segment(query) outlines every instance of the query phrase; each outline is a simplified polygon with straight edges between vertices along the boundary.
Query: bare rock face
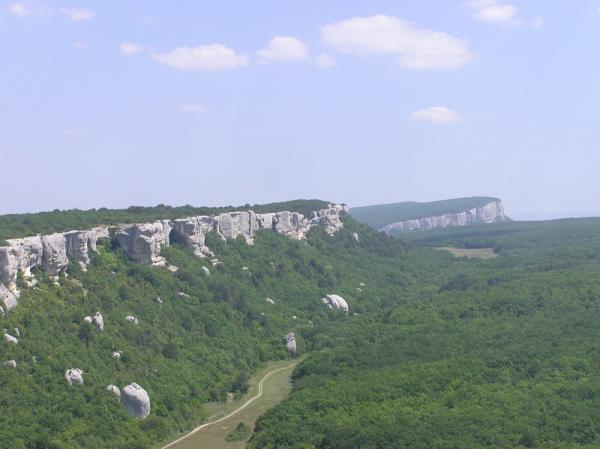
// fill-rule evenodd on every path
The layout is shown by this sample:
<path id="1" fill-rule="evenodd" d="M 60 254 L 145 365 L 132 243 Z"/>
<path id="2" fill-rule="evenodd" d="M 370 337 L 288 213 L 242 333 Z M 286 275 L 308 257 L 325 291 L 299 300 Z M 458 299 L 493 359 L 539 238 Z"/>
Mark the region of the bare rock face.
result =
<path id="1" fill-rule="evenodd" d="M 18 272 L 22 272 L 26 280 L 33 278 L 31 271 L 34 268 L 42 265 L 43 257 L 43 246 L 40 236 L 21 238 L 8 240 L 9 246 L 4 247 L 0 247 L 0 282 L 3 284 L 18 297 L 18 290 L 16 284 Z"/>
<path id="2" fill-rule="evenodd" d="M 224 240 L 235 239 L 240 235 L 244 237 L 247 243 L 252 244 L 254 234 L 257 229 L 257 225 L 256 214 L 252 211 L 241 211 L 221 214 L 215 217 L 217 233 L 218 232 Z"/>
<path id="3" fill-rule="evenodd" d="M 116 234 L 117 241 L 124 250 L 127 256 L 134 261 L 141 264 L 159 266 L 166 266 L 166 261 L 160 254 L 162 246 L 169 246 L 169 235 L 171 231 L 170 221 L 166 220 L 151 223 L 137 224 L 124 228 Z"/>
<path id="4" fill-rule="evenodd" d="M 150 414 L 151 408 L 150 398 L 147 392 L 141 386 L 136 383 L 132 383 L 121 390 L 121 403 L 127 412 L 132 416 L 138 418 L 145 418 Z"/>
<path id="5" fill-rule="evenodd" d="M 78 368 L 74 368 L 66 370 L 65 374 L 65 378 L 69 384 L 69 385 L 78 384 L 82 384 L 84 383 L 83 378 L 83 370 L 82 370 Z"/>
<path id="6" fill-rule="evenodd" d="M 56 233 L 54 234 L 46 235 L 41 237 L 41 240 L 43 248 L 43 255 L 42 268 L 51 276 L 57 276 L 66 271 L 69 263 L 66 252 L 66 240 L 64 234 L 60 233 Z"/>
<path id="7" fill-rule="evenodd" d="M 322 298 L 322 302 L 327 305 L 330 309 L 341 310 L 347 313 L 349 309 L 348 305 L 345 299 L 338 295 L 334 294 L 329 294 L 325 296 L 327 297 Z"/>
<path id="8" fill-rule="evenodd" d="M 86 271 L 90 261 L 89 252 L 97 252 L 97 240 L 100 238 L 109 238 L 109 231 L 108 227 L 98 227 L 85 231 L 72 231 L 64 233 L 64 235 L 66 242 L 66 252 L 68 257 L 72 258 L 80 264 L 82 270 Z"/>
<path id="9" fill-rule="evenodd" d="M 209 216 L 198 216 L 182 219 L 178 219 L 173 221 L 173 230 L 177 240 L 196 255 L 201 257 L 212 254 L 205 244 L 206 234 L 214 229 L 216 224 L 214 218 Z"/>
<path id="10" fill-rule="evenodd" d="M 295 335 L 293 332 L 289 332 L 284 338 L 288 352 L 295 354 L 297 351 L 297 346 L 296 342 Z"/>
<path id="11" fill-rule="evenodd" d="M 106 390 L 110 393 L 118 397 L 122 396 L 121 395 L 120 389 L 116 386 L 111 384 L 106 387 Z"/>
<path id="12" fill-rule="evenodd" d="M 396 231 L 424 231 L 436 228 L 443 228 L 455 226 L 465 226 L 473 224 L 486 224 L 504 221 L 507 219 L 504 213 L 503 203 L 499 200 L 494 200 L 482 206 L 464 211 L 455 213 L 450 213 L 437 216 L 426 217 L 398 222 L 389 224 L 379 230 L 389 234 Z"/>
<path id="13" fill-rule="evenodd" d="M 0 283 L 0 302 L 1 300 L 0 309 L 3 303 L 7 311 L 9 311 L 17 305 L 17 301 L 16 297 L 13 292 L 11 292 L 8 288 L 3 285 L 5 284 Z"/>
<path id="14" fill-rule="evenodd" d="M 330 235 L 334 234 L 343 228 L 343 223 L 341 219 L 343 216 L 348 215 L 349 211 L 347 207 L 343 205 L 334 205 L 330 204 L 329 208 L 314 212 L 315 216 L 312 221 L 312 225 L 319 225 L 323 226 L 326 233 Z"/>

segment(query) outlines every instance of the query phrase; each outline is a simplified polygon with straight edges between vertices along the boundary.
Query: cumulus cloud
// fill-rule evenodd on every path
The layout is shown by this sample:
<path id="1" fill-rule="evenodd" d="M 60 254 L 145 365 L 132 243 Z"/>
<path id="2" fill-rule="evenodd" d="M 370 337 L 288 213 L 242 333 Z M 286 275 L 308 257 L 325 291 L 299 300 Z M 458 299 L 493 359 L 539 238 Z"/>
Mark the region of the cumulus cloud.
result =
<path id="1" fill-rule="evenodd" d="M 7 7 L 10 13 L 18 17 L 36 16 L 45 15 L 49 15 L 51 12 L 50 8 L 43 6 L 27 3 L 16 2 L 14 3 L 10 3 Z"/>
<path id="2" fill-rule="evenodd" d="M 61 8 L 60 11 L 70 19 L 74 21 L 83 21 L 90 20 L 94 18 L 95 14 L 92 10 L 84 8 L 79 9 L 77 8 L 73 9 L 69 9 Z"/>
<path id="3" fill-rule="evenodd" d="M 128 56 L 131 55 L 137 54 L 146 51 L 145 47 L 142 46 L 137 44 L 125 42 L 124 42 L 119 45 L 119 48 L 122 53 L 123 54 Z"/>
<path id="4" fill-rule="evenodd" d="M 192 113 L 200 113 L 207 112 L 208 110 L 204 105 L 196 103 L 188 103 L 180 105 L 179 109 L 181 112 Z"/>
<path id="5" fill-rule="evenodd" d="M 337 22 L 324 26 L 321 31 L 323 41 L 341 53 L 362 55 L 375 54 L 390 54 L 397 57 L 401 66 L 412 69 L 442 69 L 457 68 L 463 66 L 471 60 L 472 54 L 465 41 L 445 33 L 417 27 L 412 24 L 395 17 L 384 15 L 376 15 L 368 17 L 357 17 L 347 20 Z"/>
<path id="6" fill-rule="evenodd" d="M 275 61 L 279 62 L 284 61 L 303 60 L 307 58 L 309 53 L 308 48 L 306 45 L 296 38 L 292 36 L 274 36 L 269 42 L 266 48 L 258 51 L 257 54 L 261 59 L 268 61 Z"/>
<path id="7" fill-rule="evenodd" d="M 213 71 L 240 67 L 249 64 L 249 59 L 247 56 L 238 54 L 233 50 L 221 44 L 212 44 L 195 47 L 180 47 L 165 53 L 160 53 L 152 55 L 153 60 L 181 70 L 190 70 L 194 71 L 207 70 Z"/>
<path id="8" fill-rule="evenodd" d="M 455 111 L 449 109 L 443 106 L 434 106 L 413 112 L 410 116 L 412 120 L 429 122 L 431 123 L 440 124 L 453 123 L 463 121 L 462 115 Z"/>
<path id="9" fill-rule="evenodd" d="M 521 22 L 517 17 L 518 11 L 517 7 L 511 4 L 503 3 L 498 0 L 470 0 L 467 5 L 473 10 L 475 18 L 481 21 L 502 25 L 507 25 L 512 26 L 520 24 Z"/>
<path id="10" fill-rule="evenodd" d="M 337 63 L 336 59 L 330 55 L 325 53 L 321 53 L 316 56 L 315 61 L 316 65 L 322 68 L 327 68 L 334 67 Z"/>

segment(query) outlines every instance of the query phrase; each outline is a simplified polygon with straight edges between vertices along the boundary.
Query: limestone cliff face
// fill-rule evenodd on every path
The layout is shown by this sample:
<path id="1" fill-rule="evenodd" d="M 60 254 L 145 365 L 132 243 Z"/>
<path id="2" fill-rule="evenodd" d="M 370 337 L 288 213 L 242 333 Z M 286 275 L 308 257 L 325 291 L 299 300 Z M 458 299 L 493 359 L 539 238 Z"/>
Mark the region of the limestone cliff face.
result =
<path id="1" fill-rule="evenodd" d="M 215 230 L 225 241 L 242 236 L 248 244 L 252 244 L 256 232 L 262 229 L 270 230 L 294 239 L 303 239 L 308 231 L 314 226 L 322 226 L 329 235 L 333 234 L 343 227 L 341 218 L 350 212 L 345 205 L 329 205 L 328 208 L 314 212 L 312 217 L 308 218 L 299 213 L 286 211 L 263 214 L 257 214 L 252 211 L 242 211 L 220 214 L 216 216 L 197 216 L 174 220 L 161 220 L 153 222 L 117 226 L 116 241 L 130 259 L 141 264 L 159 266 L 167 265 L 166 259 L 161 256 L 161 249 L 171 243 L 171 239 L 175 239 L 200 257 L 214 256 L 205 243 L 206 234 Z M 97 239 L 109 237 L 109 227 L 98 227 L 88 230 L 76 231 L 8 240 L 8 246 L 0 247 L 0 313 L 3 307 L 8 311 L 16 305 L 19 294 L 17 279 L 19 271 L 30 286 L 36 282 L 31 270 L 38 268 L 55 277 L 67 271 L 70 259 L 78 262 L 84 270 L 90 262 L 90 252 L 96 252 Z"/>
<path id="2" fill-rule="evenodd" d="M 436 228 L 444 228 L 454 226 L 464 226 L 472 224 L 486 224 L 498 222 L 506 220 L 504 213 L 504 209 L 501 201 L 496 200 L 479 207 L 460 212 L 403 221 L 389 224 L 379 230 L 389 234 L 398 231 L 424 231 Z"/>

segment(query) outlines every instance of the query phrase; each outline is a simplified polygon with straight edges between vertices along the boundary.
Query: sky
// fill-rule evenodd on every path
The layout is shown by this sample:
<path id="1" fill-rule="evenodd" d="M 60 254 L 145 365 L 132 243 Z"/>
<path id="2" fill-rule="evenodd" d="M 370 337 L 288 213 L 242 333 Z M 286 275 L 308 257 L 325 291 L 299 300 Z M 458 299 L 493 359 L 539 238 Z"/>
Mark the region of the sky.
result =
<path id="1" fill-rule="evenodd" d="M 0 213 L 163 204 L 207 206 L 253 204 L 301 198 L 318 198 L 356 206 L 413 200 L 424 201 L 479 195 L 501 197 L 508 215 L 516 219 L 543 219 L 573 216 L 600 216 L 600 0 L 449 0 L 207 1 L 202 0 L 0 1 L 0 169 L 3 183 Z"/>

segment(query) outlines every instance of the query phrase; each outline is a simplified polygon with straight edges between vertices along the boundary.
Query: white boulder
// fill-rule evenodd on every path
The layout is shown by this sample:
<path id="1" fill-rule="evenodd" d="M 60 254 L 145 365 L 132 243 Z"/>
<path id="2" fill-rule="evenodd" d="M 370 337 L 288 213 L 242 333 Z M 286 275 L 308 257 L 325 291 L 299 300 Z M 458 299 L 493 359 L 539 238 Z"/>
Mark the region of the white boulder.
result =
<path id="1" fill-rule="evenodd" d="M 341 310 L 347 313 L 349 308 L 347 303 L 345 299 L 338 295 L 334 294 L 330 294 L 323 298 L 322 297 L 322 302 L 328 306 L 329 308 L 337 310 Z"/>
<path id="2" fill-rule="evenodd" d="M 284 338 L 288 352 L 295 354 L 297 351 L 297 346 L 296 342 L 295 335 L 293 332 L 289 332 Z"/>
<path id="3" fill-rule="evenodd" d="M 138 318 L 137 318 L 133 316 L 129 315 L 125 317 L 126 321 L 130 323 L 135 324 L 137 325 L 139 322 Z"/>
<path id="4" fill-rule="evenodd" d="M 273 299 L 269 298 L 265 298 L 265 302 L 267 302 L 269 304 L 275 304 L 275 301 Z"/>
<path id="5" fill-rule="evenodd" d="M 3 337 L 4 341 L 8 344 L 16 344 L 18 343 L 18 339 L 10 334 L 4 333 Z"/>
<path id="6" fill-rule="evenodd" d="M 118 397 L 122 396 L 121 395 L 120 389 L 116 386 L 111 384 L 106 387 L 106 390 L 110 393 Z"/>
<path id="7" fill-rule="evenodd" d="M 4 361 L 3 365 L 8 368 L 15 368 L 17 367 L 17 363 L 16 360 L 9 360 L 5 362 Z"/>
<path id="8" fill-rule="evenodd" d="M 205 267 L 207 266 L 202 266 L 202 270 L 203 272 L 206 276 L 210 276 L 211 274 L 209 268 Z"/>
<path id="9" fill-rule="evenodd" d="M 78 368 L 73 368 L 65 371 L 65 378 L 69 384 L 69 385 L 78 384 L 82 384 L 84 383 L 83 376 L 83 370 L 82 370 Z"/>
<path id="10" fill-rule="evenodd" d="M 145 418 L 150 414 L 151 408 L 150 398 L 147 392 L 141 386 L 136 383 L 132 383 L 121 390 L 121 403 L 125 409 L 131 416 L 139 418 Z"/>

